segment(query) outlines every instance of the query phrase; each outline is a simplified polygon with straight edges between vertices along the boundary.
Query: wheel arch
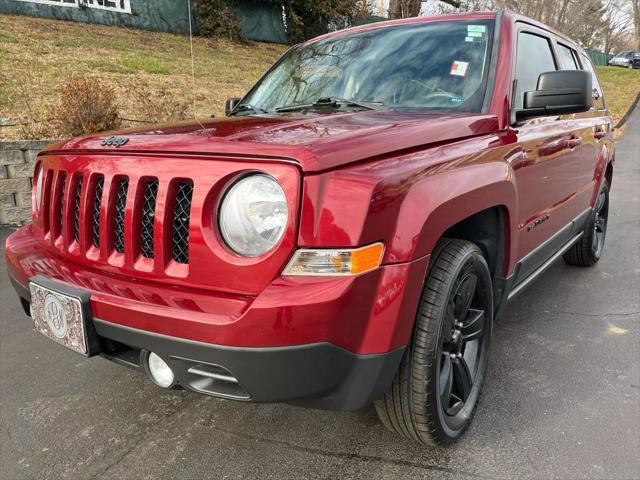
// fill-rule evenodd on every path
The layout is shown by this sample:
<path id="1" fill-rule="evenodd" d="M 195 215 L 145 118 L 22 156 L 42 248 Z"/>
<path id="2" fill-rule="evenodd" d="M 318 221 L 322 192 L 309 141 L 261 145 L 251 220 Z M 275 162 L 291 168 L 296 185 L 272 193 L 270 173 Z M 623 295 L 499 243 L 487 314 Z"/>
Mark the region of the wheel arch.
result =
<path id="1" fill-rule="evenodd" d="M 421 203 L 427 207 L 423 212 L 423 216 L 417 220 L 414 207 L 412 221 L 417 223 L 415 236 L 412 240 L 413 249 L 412 258 L 419 258 L 431 253 L 439 240 L 445 236 L 473 241 L 483 250 L 492 269 L 492 275 L 506 276 L 510 270 L 515 249 L 517 222 L 517 202 L 516 187 L 512 180 L 514 176 L 507 174 L 497 180 L 490 170 L 474 176 L 472 182 L 467 181 L 464 190 L 460 191 L 460 184 L 466 182 L 448 183 L 455 180 L 440 179 L 425 186 L 423 199 L 412 198 L 411 201 Z M 434 199 L 441 200 L 430 206 Z"/>

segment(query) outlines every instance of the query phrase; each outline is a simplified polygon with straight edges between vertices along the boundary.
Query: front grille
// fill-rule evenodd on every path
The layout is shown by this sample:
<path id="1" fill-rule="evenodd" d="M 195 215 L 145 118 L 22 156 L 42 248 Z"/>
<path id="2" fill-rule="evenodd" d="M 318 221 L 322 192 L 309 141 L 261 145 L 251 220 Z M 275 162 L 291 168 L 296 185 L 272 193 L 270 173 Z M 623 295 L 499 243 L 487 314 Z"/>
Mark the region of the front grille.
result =
<path id="1" fill-rule="evenodd" d="M 104 178 L 101 174 L 96 181 L 95 190 L 93 200 L 92 223 L 92 242 L 95 247 L 99 249 L 100 243 L 100 235 L 99 231 L 100 217 L 101 204 L 102 200 L 102 196 L 104 184 Z"/>
<path id="2" fill-rule="evenodd" d="M 149 258 L 154 258 L 154 226 L 155 212 L 158 189 L 158 179 L 151 179 L 146 182 L 144 193 L 141 217 L 141 252 L 144 257 Z"/>
<path id="3" fill-rule="evenodd" d="M 76 187 L 74 201 L 74 238 L 76 242 L 80 242 L 80 209 L 82 188 L 83 180 L 83 176 L 80 174 L 76 176 Z"/>
<path id="4" fill-rule="evenodd" d="M 173 217 L 173 233 L 172 238 L 173 242 L 172 255 L 174 260 L 178 263 L 188 264 L 189 256 L 189 230 L 191 201 L 193 190 L 193 183 L 189 181 L 184 181 L 177 184 L 174 210 Z"/>
<path id="5" fill-rule="evenodd" d="M 189 264 L 189 236 L 191 208 L 194 185 L 192 180 L 170 178 L 165 181 L 154 177 L 143 177 L 140 181 L 120 174 L 110 178 L 99 172 L 72 172 L 49 170 L 47 175 L 46 192 L 47 197 L 42 210 L 47 215 L 42 224 L 50 242 L 59 248 L 68 249 L 69 254 L 84 255 L 91 259 L 110 262 L 135 264 L 133 268 L 151 269 L 153 264 L 147 262 L 137 265 L 137 257 L 158 261 L 162 264 L 170 259 L 179 264 Z M 111 258 L 113 251 L 123 254 L 130 253 L 124 258 Z M 158 237 L 157 225 L 163 225 L 163 237 Z M 169 210 L 166 214 L 158 210 L 166 206 Z M 126 214 L 128 202 L 133 212 Z M 125 230 L 133 237 L 125 239 Z M 104 238 L 108 239 L 109 245 L 104 245 Z M 87 235 L 85 244 L 83 232 Z"/>
<path id="6" fill-rule="evenodd" d="M 114 218 L 114 247 L 117 252 L 124 253 L 125 244 L 124 239 L 124 232 L 125 216 L 128 187 L 128 178 L 123 178 L 119 181 L 116 199 L 116 208 Z"/>

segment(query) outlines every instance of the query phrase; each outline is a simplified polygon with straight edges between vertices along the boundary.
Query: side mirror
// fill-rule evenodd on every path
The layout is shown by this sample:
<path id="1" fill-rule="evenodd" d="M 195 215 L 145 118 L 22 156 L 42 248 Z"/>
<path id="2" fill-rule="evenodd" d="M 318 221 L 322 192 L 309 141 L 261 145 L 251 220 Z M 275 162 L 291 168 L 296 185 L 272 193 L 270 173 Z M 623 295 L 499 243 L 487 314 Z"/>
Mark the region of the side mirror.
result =
<path id="1" fill-rule="evenodd" d="M 230 114 L 241 100 L 241 98 L 237 97 L 233 97 L 228 99 L 227 99 L 225 103 L 225 115 L 229 117 Z"/>
<path id="2" fill-rule="evenodd" d="M 521 119 L 538 116 L 555 115 L 585 112 L 592 108 L 592 76 L 590 72 L 581 70 L 564 70 L 541 73 L 539 77 L 536 90 L 524 93 L 523 109 L 516 111 L 516 118 Z"/>

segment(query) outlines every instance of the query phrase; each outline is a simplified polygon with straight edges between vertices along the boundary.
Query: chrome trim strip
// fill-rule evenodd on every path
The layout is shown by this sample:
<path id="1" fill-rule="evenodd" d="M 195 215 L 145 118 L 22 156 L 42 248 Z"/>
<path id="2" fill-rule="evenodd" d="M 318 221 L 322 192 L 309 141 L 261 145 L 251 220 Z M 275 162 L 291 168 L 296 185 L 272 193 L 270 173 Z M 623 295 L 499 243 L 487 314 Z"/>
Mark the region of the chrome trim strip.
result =
<path id="1" fill-rule="evenodd" d="M 235 377 L 228 375 L 219 374 L 202 370 L 197 367 L 192 367 L 188 369 L 188 373 L 209 378 L 226 382 L 231 383 L 238 384 L 238 380 Z"/>

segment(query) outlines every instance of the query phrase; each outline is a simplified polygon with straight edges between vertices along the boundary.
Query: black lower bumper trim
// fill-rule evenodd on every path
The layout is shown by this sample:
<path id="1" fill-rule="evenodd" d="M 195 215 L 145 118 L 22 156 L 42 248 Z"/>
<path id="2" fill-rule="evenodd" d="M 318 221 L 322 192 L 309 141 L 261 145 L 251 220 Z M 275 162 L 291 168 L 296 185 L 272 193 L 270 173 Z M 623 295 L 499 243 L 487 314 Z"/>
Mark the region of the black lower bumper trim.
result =
<path id="1" fill-rule="evenodd" d="M 11 283 L 14 289 L 18 294 L 22 306 L 24 311 L 27 316 L 31 316 L 30 307 L 31 294 L 29 289 L 23 285 L 18 281 L 9 272 L 8 276 Z"/>
<path id="2" fill-rule="evenodd" d="M 320 343 L 281 347 L 253 348 L 220 346 L 152 333 L 94 319 L 95 328 L 99 336 L 139 349 L 152 351 L 159 355 L 172 367 L 180 385 L 192 390 L 217 396 L 257 402 L 282 402 L 333 410 L 353 410 L 361 407 L 380 397 L 391 384 L 405 349 L 399 349 L 385 354 L 357 355 L 330 343 Z M 191 373 L 196 365 L 220 366 L 230 373 L 247 394 L 245 398 L 228 394 L 224 392 L 206 391 L 201 388 L 201 379 L 195 379 Z"/>

